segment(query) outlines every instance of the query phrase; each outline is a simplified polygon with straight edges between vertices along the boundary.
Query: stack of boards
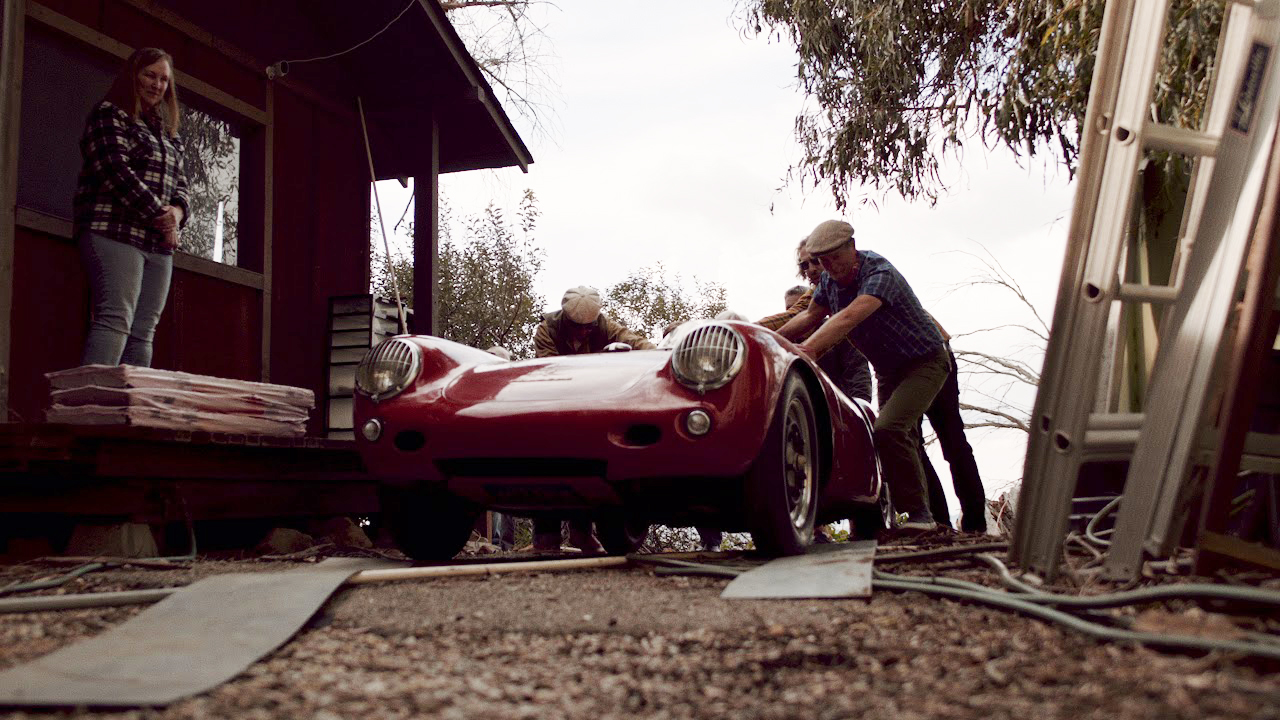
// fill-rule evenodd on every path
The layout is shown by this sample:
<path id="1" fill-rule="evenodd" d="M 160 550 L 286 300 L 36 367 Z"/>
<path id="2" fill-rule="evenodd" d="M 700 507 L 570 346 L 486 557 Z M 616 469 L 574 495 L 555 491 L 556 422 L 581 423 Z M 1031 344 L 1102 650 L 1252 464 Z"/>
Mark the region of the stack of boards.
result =
<path id="1" fill-rule="evenodd" d="M 172 371 L 130 366 L 88 365 L 45 375 L 50 384 L 50 405 L 46 413 L 47 422 L 53 423 L 138 426 L 178 430 L 286 436 L 304 436 L 309 413 L 315 406 L 314 392 L 302 388 L 212 377 Z"/>

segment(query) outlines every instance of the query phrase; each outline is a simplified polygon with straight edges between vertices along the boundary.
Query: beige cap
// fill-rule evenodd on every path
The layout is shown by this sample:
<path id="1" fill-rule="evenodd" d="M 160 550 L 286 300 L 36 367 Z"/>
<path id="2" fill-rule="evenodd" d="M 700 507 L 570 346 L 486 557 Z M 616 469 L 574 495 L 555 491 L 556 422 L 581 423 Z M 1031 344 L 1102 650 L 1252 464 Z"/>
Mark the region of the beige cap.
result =
<path id="1" fill-rule="evenodd" d="M 587 324 L 594 323 L 600 314 L 601 306 L 601 299 L 598 291 L 594 288 L 587 286 L 580 286 L 568 289 L 563 296 L 561 305 L 566 317 L 573 322 L 580 324 Z"/>
<path id="2" fill-rule="evenodd" d="M 805 245 L 807 250 L 814 255 L 820 255 L 834 250 L 853 239 L 853 228 L 849 223 L 839 220 L 829 220 L 819 224 L 809 235 Z"/>
<path id="3" fill-rule="evenodd" d="M 512 356 L 509 350 L 501 346 L 496 345 L 488 348 L 487 352 L 506 360 L 511 360 Z"/>

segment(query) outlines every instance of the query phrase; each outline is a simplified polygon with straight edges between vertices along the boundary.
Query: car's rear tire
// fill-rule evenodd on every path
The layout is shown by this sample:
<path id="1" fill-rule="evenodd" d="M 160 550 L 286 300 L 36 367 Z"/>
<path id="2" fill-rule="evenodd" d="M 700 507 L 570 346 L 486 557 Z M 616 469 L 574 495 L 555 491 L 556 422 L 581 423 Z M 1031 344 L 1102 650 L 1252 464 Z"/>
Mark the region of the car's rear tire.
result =
<path id="1" fill-rule="evenodd" d="M 745 487 L 750 529 L 757 549 L 769 555 L 793 555 L 803 553 L 813 540 L 817 507 L 819 479 L 821 475 L 821 451 L 816 416 L 808 388 L 797 372 L 791 372 L 786 379 L 773 419 L 759 455 L 748 472 Z"/>
<path id="2" fill-rule="evenodd" d="M 875 504 L 863 505 L 857 507 L 850 517 L 852 538 L 859 540 L 877 540 L 884 531 L 892 527 L 893 513 L 891 498 L 888 485 L 882 482 L 879 497 Z"/>
<path id="3" fill-rule="evenodd" d="M 420 488 L 399 488 L 383 486 L 380 492 L 383 520 L 389 532 L 402 552 L 417 562 L 438 562 L 450 560 L 461 551 L 470 537 L 480 512 L 478 507 L 448 493 Z"/>
<path id="4" fill-rule="evenodd" d="M 605 514 L 596 520 L 597 537 L 609 555 L 623 555 L 635 552 L 641 548 L 647 539 L 651 528 L 650 524 L 640 521 L 621 512 Z"/>

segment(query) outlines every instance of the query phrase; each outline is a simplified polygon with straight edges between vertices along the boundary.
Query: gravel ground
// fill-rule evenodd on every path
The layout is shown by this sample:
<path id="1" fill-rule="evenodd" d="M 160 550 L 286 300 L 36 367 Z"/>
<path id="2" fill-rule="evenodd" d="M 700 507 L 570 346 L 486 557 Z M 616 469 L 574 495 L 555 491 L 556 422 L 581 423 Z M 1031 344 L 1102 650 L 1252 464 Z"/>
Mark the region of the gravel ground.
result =
<path id="1" fill-rule="evenodd" d="M 0 713 L 6 719 L 71 715 L 119 718 L 683 718 L 1074 718 L 1183 718 L 1280 719 L 1280 665 L 1216 653 L 1178 654 L 1097 642 L 1055 626 L 994 610 L 908 593 L 877 592 L 870 600 L 728 601 L 718 598 L 726 579 L 656 575 L 646 567 L 628 569 L 455 578 L 356 586 L 341 591 L 292 641 L 215 691 L 164 708 L 119 712 Z M 122 622 L 141 610 L 137 607 L 0 615 L 0 668 L 11 666 Z M 288 570 L 294 562 L 202 561 L 180 570 L 122 568 L 83 576 L 62 589 L 65 593 L 181 585 L 213 573 Z M 1130 611 L 1149 626 L 1189 628 L 1205 634 L 1277 630 L 1269 615 L 1225 616 L 1180 602 Z M 993 584 L 990 572 L 961 561 L 911 567 L 913 573 L 932 573 Z M 0 569 L 0 584 L 58 572 L 53 566 L 31 564 Z"/>

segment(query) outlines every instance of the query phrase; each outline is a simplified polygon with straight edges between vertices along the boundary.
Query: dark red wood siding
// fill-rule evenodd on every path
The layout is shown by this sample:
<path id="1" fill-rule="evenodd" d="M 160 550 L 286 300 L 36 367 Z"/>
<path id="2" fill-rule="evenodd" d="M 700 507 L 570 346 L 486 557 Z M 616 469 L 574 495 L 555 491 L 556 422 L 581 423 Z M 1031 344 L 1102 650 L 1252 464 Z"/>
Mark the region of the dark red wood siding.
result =
<path id="1" fill-rule="evenodd" d="M 347 114 L 279 87 L 274 97 L 272 285 L 270 382 L 310 388 L 318 395 L 310 429 L 314 435 L 323 428 L 328 297 L 368 291 L 369 176 L 354 98 L 333 101 L 351 110 Z M 77 366 L 88 323 L 88 292 L 75 245 L 70 239 L 18 227 L 16 239 L 12 328 L 11 408 L 21 419 L 40 420 L 48 395 L 43 373 Z M 262 305 L 259 290 L 210 276 L 176 269 L 170 297 L 157 332 L 153 366 L 247 380 L 261 380 Z M 253 106 L 266 109 L 266 78 L 127 4 L 75 0 L 41 0 L 46 7 L 130 46 L 158 46 L 170 51 L 181 70 Z M 265 128 L 249 128 L 242 144 L 241 264 L 251 270 L 261 269 Z"/>

